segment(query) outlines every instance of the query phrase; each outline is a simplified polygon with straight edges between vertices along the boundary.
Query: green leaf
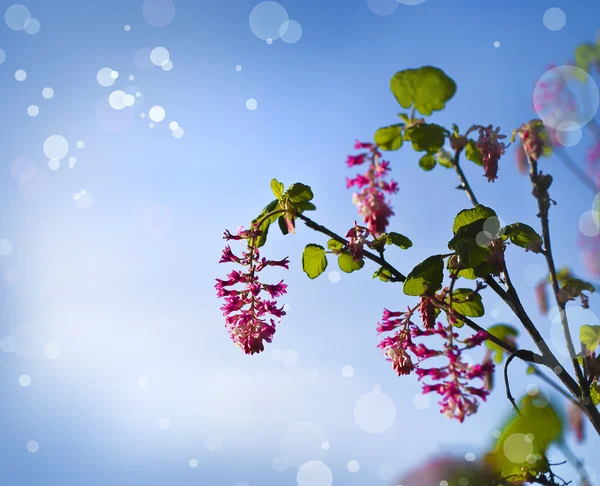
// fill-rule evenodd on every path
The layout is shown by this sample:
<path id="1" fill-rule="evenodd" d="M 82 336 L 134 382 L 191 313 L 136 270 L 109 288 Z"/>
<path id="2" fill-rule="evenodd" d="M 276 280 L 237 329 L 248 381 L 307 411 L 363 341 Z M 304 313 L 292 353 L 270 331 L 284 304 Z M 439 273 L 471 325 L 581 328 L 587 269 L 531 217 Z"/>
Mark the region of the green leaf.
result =
<path id="1" fill-rule="evenodd" d="M 340 252 L 344 248 L 343 244 L 334 239 L 330 239 L 327 244 L 328 250 L 335 252 Z"/>
<path id="2" fill-rule="evenodd" d="M 413 106 L 422 114 L 426 116 L 431 116 L 432 112 L 442 110 L 447 102 L 453 97 L 456 91 L 456 83 L 450 78 L 440 69 L 430 66 L 426 66 L 416 69 L 409 69 L 398 72 L 394 75 L 390 82 L 390 88 L 394 96 L 398 102 L 403 108 L 408 109 Z"/>
<path id="3" fill-rule="evenodd" d="M 276 179 L 275 178 L 271 180 L 271 188 L 277 200 L 281 200 L 283 195 L 284 189 L 284 185 Z"/>
<path id="4" fill-rule="evenodd" d="M 535 370 L 535 367 L 533 365 L 529 365 L 526 370 L 526 373 L 529 374 L 533 374 Z"/>
<path id="5" fill-rule="evenodd" d="M 259 229 L 263 232 L 257 239 L 257 247 L 259 248 L 263 246 L 266 242 L 269 229 L 270 225 L 277 220 L 280 214 L 276 214 L 265 219 L 261 224 Z M 265 217 L 269 213 L 279 208 L 279 200 L 273 200 L 262 210 L 258 217 L 253 220 L 252 223 L 253 225 Z"/>
<path id="6" fill-rule="evenodd" d="M 465 148 L 465 154 L 466 158 L 474 163 L 479 166 L 484 166 L 483 158 L 482 153 L 480 149 L 476 147 L 476 142 L 472 140 L 469 140 Z"/>
<path id="7" fill-rule="evenodd" d="M 597 406 L 600 402 L 600 385 L 594 384 L 593 383 L 590 387 L 590 397 L 594 406 Z"/>
<path id="8" fill-rule="evenodd" d="M 407 237 L 401 234 L 394 232 L 386 233 L 386 245 L 394 245 L 399 247 L 402 249 L 406 249 L 411 248 L 413 244 L 411 240 Z"/>
<path id="9" fill-rule="evenodd" d="M 600 51 L 596 45 L 590 44 L 580 44 L 575 50 L 575 62 L 577 67 L 581 69 L 587 73 L 589 73 L 590 69 L 590 63 L 599 61 L 600 55 L 599 57 Z M 586 76 L 576 70 L 573 70 L 573 74 L 578 77 L 580 81 L 585 82 L 588 76 Z"/>
<path id="10" fill-rule="evenodd" d="M 323 273 L 327 267 L 328 264 L 324 248 L 322 246 L 314 244 L 308 244 L 304 250 L 302 258 L 302 267 L 304 271 L 310 279 L 314 279 Z"/>
<path id="11" fill-rule="evenodd" d="M 467 239 L 458 239 L 456 246 L 456 254 L 458 257 L 458 261 L 463 269 L 473 269 L 474 275 L 478 277 L 483 277 L 488 274 L 494 272 L 488 260 L 491 255 L 491 250 L 487 247 L 479 245 L 474 238 L 469 238 Z"/>
<path id="12" fill-rule="evenodd" d="M 590 353 L 594 352 L 600 343 L 600 326 L 596 325 L 583 325 L 580 329 L 580 341 L 586 348 Z"/>
<path id="13" fill-rule="evenodd" d="M 388 282 L 391 280 L 392 276 L 391 272 L 388 270 L 382 267 L 381 267 L 376 271 L 374 272 L 373 277 L 374 278 L 379 278 L 381 281 Z"/>
<path id="14" fill-rule="evenodd" d="M 436 160 L 434 156 L 430 154 L 426 154 L 421 157 L 419 161 L 419 165 L 422 169 L 426 171 L 430 171 L 434 168 L 436 164 Z"/>
<path id="15" fill-rule="evenodd" d="M 309 202 L 301 202 L 303 203 L 296 204 L 295 207 L 300 211 L 312 210 L 316 210 L 316 207 L 313 203 Z"/>
<path id="16" fill-rule="evenodd" d="M 283 196 L 283 197 L 288 199 L 291 204 L 295 207 L 298 205 L 305 203 L 313 199 L 314 196 L 310 187 L 301 183 L 296 183 L 291 185 Z"/>
<path id="17" fill-rule="evenodd" d="M 342 252 L 338 257 L 338 263 L 340 270 L 346 273 L 351 273 L 355 271 L 359 270 L 364 267 L 364 261 L 362 260 L 358 261 L 358 262 L 353 259 L 352 255 L 348 252 Z"/>
<path id="18" fill-rule="evenodd" d="M 492 209 L 482 205 L 478 205 L 474 207 L 460 211 L 455 218 L 453 226 L 453 232 L 456 236 L 460 229 L 476 222 L 481 222 L 482 224 L 489 218 L 496 217 L 496 212 Z"/>
<path id="19" fill-rule="evenodd" d="M 452 154 L 443 147 L 436 152 L 437 161 L 440 165 L 446 168 L 450 168 L 450 169 L 454 167 L 453 162 L 453 158 Z"/>
<path id="20" fill-rule="evenodd" d="M 428 258 L 413 268 L 407 277 L 403 289 L 405 295 L 414 296 L 420 296 L 429 292 L 435 292 L 441 287 L 443 279 L 443 272 L 444 264 L 442 255 L 435 255 Z"/>
<path id="21" fill-rule="evenodd" d="M 405 132 L 411 141 L 413 149 L 418 152 L 426 152 L 429 154 L 435 154 L 439 149 L 443 147 L 445 141 L 446 131 L 443 127 L 435 124 L 428 124 L 424 123 L 409 127 Z"/>
<path id="22" fill-rule="evenodd" d="M 494 336 L 499 339 L 506 342 L 510 342 L 519 335 L 519 331 L 515 328 L 506 324 L 498 324 L 490 327 L 487 331 Z M 504 349 L 499 346 L 495 343 L 486 339 L 485 344 L 490 350 L 494 352 L 494 362 L 498 364 L 502 362 Z"/>
<path id="23" fill-rule="evenodd" d="M 575 278 L 568 278 L 564 280 L 563 285 L 557 294 L 557 299 L 563 304 L 571 300 L 573 300 L 582 295 L 583 292 L 586 291 L 593 293 L 595 291 L 595 287 L 591 283 Z"/>
<path id="24" fill-rule="evenodd" d="M 458 288 L 453 291 L 452 296 L 453 300 L 452 305 L 453 309 L 464 316 L 469 317 L 482 317 L 485 312 L 481 297 L 478 293 L 472 295 L 471 300 L 466 299 L 473 293 L 473 289 L 463 288 Z"/>
<path id="25" fill-rule="evenodd" d="M 523 223 L 514 223 L 507 226 L 500 231 L 503 240 L 510 239 L 511 242 L 517 246 L 524 248 L 535 253 L 540 253 L 542 250 L 542 238 L 533 228 Z"/>
<path id="26" fill-rule="evenodd" d="M 402 147 L 403 141 L 402 124 L 397 124 L 381 128 L 377 130 L 374 136 L 374 141 L 383 151 L 395 151 Z"/>
<path id="27" fill-rule="evenodd" d="M 283 235 L 287 235 L 289 232 L 289 230 L 284 216 L 280 216 L 278 219 L 278 225 Z"/>
<path id="28" fill-rule="evenodd" d="M 562 420 L 550 404 L 542 404 L 534 397 L 527 395 L 521 400 L 519 405 L 521 416 L 511 413 L 511 418 L 501 429 L 501 434 L 496 443 L 493 451 L 485 456 L 485 461 L 493 472 L 500 473 L 506 478 L 511 477 L 516 480 L 519 474 L 522 480 L 533 477 L 548 470 L 548 465 L 544 458 L 547 450 L 551 443 L 561 439 L 563 428 Z M 539 457 L 537 461 L 531 461 L 533 455 Z M 510 454 L 505 453 L 510 450 Z"/>

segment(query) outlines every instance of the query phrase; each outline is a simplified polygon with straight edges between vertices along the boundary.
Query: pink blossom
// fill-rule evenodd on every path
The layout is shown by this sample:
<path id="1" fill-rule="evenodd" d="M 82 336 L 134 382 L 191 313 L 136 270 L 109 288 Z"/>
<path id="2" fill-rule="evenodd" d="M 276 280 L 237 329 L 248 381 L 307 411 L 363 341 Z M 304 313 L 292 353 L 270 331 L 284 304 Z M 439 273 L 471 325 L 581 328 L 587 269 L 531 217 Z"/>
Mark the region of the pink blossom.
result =
<path id="1" fill-rule="evenodd" d="M 487 126 L 489 127 L 479 127 L 479 137 L 475 145 L 481 150 L 484 164 L 485 175 L 491 183 L 497 178 L 498 166 L 498 162 L 500 158 L 505 152 L 506 145 L 498 141 L 507 137 L 498 133 L 500 129 L 498 126 L 494 131 L 492 125 Z"/>

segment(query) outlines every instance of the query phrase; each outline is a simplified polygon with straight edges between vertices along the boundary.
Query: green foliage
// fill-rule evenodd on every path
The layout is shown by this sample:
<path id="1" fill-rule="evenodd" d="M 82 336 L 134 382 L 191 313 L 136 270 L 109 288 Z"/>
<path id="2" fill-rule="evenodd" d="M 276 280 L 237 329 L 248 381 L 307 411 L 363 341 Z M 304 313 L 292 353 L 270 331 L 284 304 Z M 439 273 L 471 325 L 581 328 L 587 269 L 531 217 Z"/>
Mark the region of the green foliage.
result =
<path id="1" fill-rule="evenodd" d="M 501 233 L 503 240 L 510 239 L 511 242 L 517 246 L 524 248 L 535 253 L 540 253 L 542 250 L 542 238 L 533 228 L 523 223 L 518 222 L 509 225 L 502 229 Z"/>
<path id="2" fill-rule="evenodd" d="M 443 277 L 443 271 L 444 263 L 441 255 L 435 255 L 428 258 L 416 266 L 408 275 L 404 284 L 403 290 L 406 295 L 413 296 L 420 296 L 429 293 L 435 292 L 441 288 Z"/>
<path id="3" fill-rule="evenodd" d="M 388 232 L 381 236 L 386 238 L 385 239 L 387 245 L 394 245 L 399 247 L 402 249 L 406 249 L 411 248 L 413 244 L 411 240 L 407 237 L 401 234 L 394 232 Z"/>
<path id="4" fill-rule="evenodd" d="M 390 88 L 394 96 L 398 102 L 403 108 L 408 109 L 412 106 L 422 114 L 429 117 L 435 111 L 442 110 L 447 102 L 453 97 L 456 91 L 456 83 L 444 73 L 441 69 L 429 66 L 425 66 L 417 69 L 409 69 L 398 72 L 394 75 L 390 82 Z"/>
<path id="5" fill-rule="evenodd" d="M 292 207 L 296 208 L 299 204 L 305 203 L 313 199 L 314 196 L 310 187 L 301 183 L 296 183 L 291 185 L 282 197 L 285 201 L 287 199 Z"/>
<path id="6" fill-rule="evenodd" d="M 455 218 L 453 226 L 453 233 L 457 236 L 463 228 L 467 228 L 474 223 L 481 223 L 481 231 L 483 228 L 483 223 L 489 218 L 496 217 L 496 212 L 492 209 L 482 205 L 478 205 L 474 207 L 460 211 Z"/>
<path id="7" fill-rule="evenodd" d="M 308 244 L 305 248 L 302 258 L 302 267 L 304 271 L 310 279 L 314 279 L 323 273 L 327 267 L 328 264 L 324 248 L 322 246 L 314 244 Z"/>
<path id="8" fill-rule="evenodd" d="M 595 287 L 591 283 L 575 278 L 566 278 L 563 283 L 563 285 L 559 291 L 557 295 L 559 302 L 564 303 L 577 298 L 581 296 L 584 291 L 587 291 L 592 293 L 595 291 Z"/>
<path id="9" fill-rule="evenodd" d="M 284 185 L 276 179 L 275 178 L 271 180 L 271 188 L 277 200 L 281 200 L 283 195 L 284 189 Z"/>
<path id="10" fill-rule="evenodd" d="M 597 406 L 600 402 L 600 385 L 599 385 L 595 383 L 590 386 L 590 397 L 594 406 Z"/>
<path id="11" fill-rule="evenodd" d="M 474 238 L 469 238 L 467 239 L 459 239 L 456 245 L 456 255 L 457 255 L 462 268 L 472 270 L 474 277 L 483 277 L 493 272 L 493 269 L 487 258 L 491 257 L 491 250 L 487 247 L 479 245 Z"/>
<path id="12" fill-rule="evenodd" d="M 494 336 L 499 339 L 506 342 L 513 338 L 518 337 L 519 333 L 517 329 L 509 325 L 505 324 L 497 324 L 490 327 L 487 331 Z M 490 350 L 494 352 L 494 356 L 493 358 L 494 362 L 498 364 L 503 361 L 503 357 L 504 349 L 502 348 L 492 341 L 486 340 L 485 343 Z"/>
<path id="13" fill-rule="evenodd" d="M 594 352 L 600 343 L 600 326 L 596 325 L 583 325 L 580 329 L 580 341 L 586 348 L 590 353 Z"/>
<path id="14" fill-rule="evenodd" d="M 485 313 L 481 295 L 479 293 L 473 294 L 473 289 L 463 288 L 458 288 L 453 291 L 452 296 L 453 300 L 452 307 L 455 311 L 467 317 L 482 317 Z M 470 300 L 466 299 L 471 296 Z"/>
<path id="15" fill-rule="evenodd" d="M 358 261 L 358 262 L 353 259 L 352 255 L 348 252 L 344 252 L 338 255 L 338 265 L 341 270 L 346 273 L 351 273 L 355 271 L 359 270 L 364 267 L 364 261 L 362 260 Z"/>
<path id="16" fill-rule="evenodd" d="M 257 238 L 256 244 L 258 248 L 262 247 L 266 242 L 269 229 L 270 225 L 278 219 L 279 214 L 270 216 L 264 219 L 259 228 L 262 232 L 261 236 Z M 277 199 L 270 202 L 261 212 L 257 218 L 252 221 L 252 225 L 263 219 L 267 214 L 280 208 L 280 204 Z"/>
<path id="17" fill-rule="evenodd" d="M 327 244 L 328 250 L 332 251 L 337 254 L 338 253 L 339 253 L 343 250 L 344 246 L 343 244 L 338 241 L 334 239 L 330 239 Z"/>
<path id="18" fill-rule="evenodd" d="M 395 151 L 402 147 L 403 141 L 403 124 L 397 124 L 381 128 L 377 130 L 374 136 L 374 141 L 383 151 Z"/>
<path id="19" fill-rule="evenodd" d="M 423 170 L 428 171 L 432 170 L 436 165 L 436 159 L 433 155 L 429 154 L 426 154 L 421 157 L 419 161 L 419 165 Z"/>
<path id="20" fill-rule="evenodd" d="M 289 233 L 289 229 L 284 216 L 280 216 L 277 221 L 278 221 L 278 225 L 283 235 L 287 235 Z"/>
<path id="21" fill-rule="evenodd" d="M 436 152 L 437 162 L 443 167 L 448 168 L 450 169 L 454 167 L 453 162 L 453 157 L 451 153 L 446 150 L 442 147 Z"/>
<path id="22" fill-rule="evenodd" d="M 412 126 L 405 131 L 412 144 L 413 149 L 418 152 L 426 152 L 429 154 L 435 154 L 439 149 L 443 147 L 445 141 L 446 131 L 443 127 L 435 124 L 430 124 L 425 123 Z"/>
<path id="23" fill-rule="evenodd" d="M 392 278 L 393 277 L 390 271 L 382 267 L 381 267 L 376 271 L 374 272 L 373 277 L 374 278 L 378 278 L 382 281 L 385 282 L 389 282 Z"/>
<path id="24" fill-rule="evenodd" d="M 479 166 L 484 166 L 483 156 L 481 150 L 476 146 L 476 142 L 473 140 L 469 140 L 465 148 L 465 157 Z"/>
<path id="25" fill-rule="evenodd" d="M 597 63 L 600 59 L 600 46 L 586 43 L 578 46 L 575 51 L 575 62 L 577 67 L 588 73 L 589 73 L 591 63 Z M 580 81 L 585 82 L 587 77 L 575 70 L 572 71 L 577 76 Z"/>
<path id="26" fill-rule="evenodd" d="M 485 457 L 486 463 L 497 473 L 511 482 L 526 481 L 540 474 L 548 471 L 548 465 L 545 454 L 550 444 L 561 438 L 563 427 L 562 420 L 550 404 L 543 406 L 533 397 L 528 395 L 522 399 L 519 406 L 522 416 L 517 416 L 510 420 L 501 429 L 501 435 L 496 442 L 494 450 Z"/>

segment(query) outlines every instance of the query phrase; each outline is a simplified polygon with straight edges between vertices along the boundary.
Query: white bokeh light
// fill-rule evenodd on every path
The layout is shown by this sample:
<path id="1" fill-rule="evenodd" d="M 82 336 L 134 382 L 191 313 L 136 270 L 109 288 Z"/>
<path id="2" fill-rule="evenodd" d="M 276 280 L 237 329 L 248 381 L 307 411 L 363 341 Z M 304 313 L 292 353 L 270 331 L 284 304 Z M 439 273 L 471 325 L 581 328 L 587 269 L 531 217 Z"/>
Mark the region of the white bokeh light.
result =
<path id="1" fill-rule="evenodd" d="M 343 365 L 341 372 L 343 377 L 344 376 L 346 378 L 351 378 L 354 374 L 355 370 L 354 370 L 353 366 L 349 365 L 345 365 L 344 367 Z"/>
<path id="2" fill-rule="evenodd" d="M 198 460 L 196 459 L 191 459 L 189 462 L 189 466 L 192 468 L 197 468 L 198 466 Z"/>
<path id="3" fill-rule="evenodd" d="M 398 0 L 367 0 L 367 5 L 371 11 L 375 14 L 379 16 L 387 16 L 391 15 L 396 12 L 400 4 Z"/>
<path id="4" fill-rule="evenodd" d="M 156 66 L 160 67 L 163 62 L 170 59 L 170 53 L 166 48 L 162 47 L 156 47 L 151 51 L 150 56 L 151 62 Z"/>
<path id="5" fill-rule="evenodd" d="M 26 447 L 27 447 L 28 452 L 33 453 L 34 453 L 38 452 L 39 448 L 40 447 L 38 442 L 34 440 L 32 440 L 28 442 Z"/>
<path id="6" fill-rule="evenodd" d="M 337 271 L 334 270 L 329 273 L 328 278 L 331 283 L 335 283 L 339 282 L 341 278 L 341 274 Z"/>
<path id="7" fill-rule="evenodd" d="M 110 95 L 108 100 L 111 107 L 116 110 L 122 110 L 127 107 L 127 93 L 121 90 L 114 90 Z"/>
<path id="8" fill-rule="evenodd" d="M 252 98 L 251 98 L 246 101 L 246 108 L 251 111 L 253 111 L 257 109 L 258 103 L 256 99 Z"/>
<path id="9" fill-rule="evenodd" d="M 166 115 L 166 113 L 163 107 L 157 105 L 150 108 L 150 109 L 148 113 L 149 118 L 155 123 L 159 123 L 163 121 Z"/>
<path id="10" fill-rule="evenodd" d="M 39 112 L 40 111 L 38 106 L 36 105 L 31 105 L 27 108 L 27 112 L 30 117 L 34 117 L 38 116 Z"/>
<path id="11" fill-rule="evenodd" d="M 52 135 L 46 139 L 43 145 L 43 151 L 45 155 L 48 159 L 54 159 L 61 160 L 66 157 L 69 151 L 69 145 L 67 140 L 63 136 L 59 135 Z"/>
<path id="12" fill-rule="evenodd" d="M 561 30 L 565 26 L 566 22 L 566 16 L 565 12 L 561 8 L 553 7 L 546 10 L 543 15 L 543 23 L 546 28 L 552 31 L 556 31 Z"/>
<path id="13" fill-rule="evenodd" d="M 394 403 L 389 396 L 381 392 L 380 388 L 374 388 L 373 391 L 363 394 L 357 401 L 354 407 L 354 420 L 360 429 L 371 434 L 380 434 L 390 429 L 394 423 L 396 416 L 396 408 Z"/>
<path id="14" fill-rule="evenodd" d="M 13 246 L 11 241 L 7 239 L 0 239 L 0 256 L 8 256 L 11 254 L 13 250 Z"/>
<path id="15" fill-rule="evenodd" d="M 27 387 L 31 385 L 32 380 L 30 376 L 26 374 L 19 376 L 19 382 L 20 386 L 25 387 Z"/>
<path id="16" fill-rule="evenodd" d="M 48 166 L 50 170 L 55 171 L 59 169 L 61 165 L 61 164 L 60 160 L 56 159 L 50 159 L 48 162 Z"/>
<path id="17" fill-rule="evenodd" d="M 28 8 L 23 5 L 19 4 L 15 4 L 7 8 L 5 12 L 5 22 L 8 27 L 12 30 L 17 31 L 21 31 L 25 29 L 25 25 L 31 18 L 31 13 Z"/>
<path id="18" fill-rule="evenodd" d="M 290 19 L 285 8 L 277 2 L 271 1 L 264 1 L 255 6 L 251 12 L 249 18 L 249 22 L 250 28 L 254 35 L 260 39 L 265 41 L 269 39 L 274 40 L 278 39 L 281 35 L 280 27 Z"/>
<path id="19" fill-rule="evenodd" d="M 333 486 L 333 474 L 330 468 L 324 462 L 314 460 L 313 461 L 309 461 L 303 464 L 299 469 L 296 477 L 298 486 Z"/>
<path id="20" fill-rule="evenodd" d="M 45 87 L 42 91 L 42 95 L 44 99 L 52 99 L 54 95 L 54 91 L 53 88 L 49 87 Z"/>
<path id="21" fill-rule="evenodd" d="M 282 23 L 279 29 L 279 33 L 281 38 L 285 43 L 292 44 L 297 42 L 301 39 L 303 31 L 301 25 L 296 21 L 292 20 L 290 21 L 286 21 Z"/>
<path id="22" fill-rule="evenodd" d="M 348 471 L 352 473 L 356 473 L 360 469 L 360 465 L 358 461 L 356 460 L 350 460 L 347 465 Z"/>
<path id="23" fill-rule="evenodd" d="M 115 82 L 116 78 L 111 75 L 114 71 L 113 69 L 108 67 L 104 67 L 97 72 L 96 79 L 99 85 L 103 87 L 108 87 L 112 86 Z"/>
<path id="24" fill-rule="evenodd" d="M 154 27 L 164 27 L 172 22 L 175 16 L 176 8 L 173 0 L 145 0 L 142 9 L 142 13 L 144 18 L 148 24 Z"/>
<path id="25" fill-rule="evenodd" d="M 21 69 L 20 69 L 15 72 L 15 79 L 20 82 L 25 81 L 26 77 L 27 79 L 27 74 L 25 70 Z"/>
<path id="26" fill-rule="evenodd" d="M 38 19 L 34 18 L 30 18 L 25 22 L 24 26 L 24 30 L 27 34 L 31 35 L 35 35 L 36 34 L 40 31 L 41 25 Z"/>

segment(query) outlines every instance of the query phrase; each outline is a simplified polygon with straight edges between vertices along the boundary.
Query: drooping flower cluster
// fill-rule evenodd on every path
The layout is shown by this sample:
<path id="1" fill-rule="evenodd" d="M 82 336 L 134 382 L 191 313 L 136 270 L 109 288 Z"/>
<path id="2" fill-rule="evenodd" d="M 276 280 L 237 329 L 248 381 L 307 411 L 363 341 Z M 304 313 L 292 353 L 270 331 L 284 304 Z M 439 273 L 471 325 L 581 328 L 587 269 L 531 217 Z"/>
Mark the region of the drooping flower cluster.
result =
<path id="1" fill-rule="evenodd" d="M 498 126 L 494 131 L 492 125 L 485 127 L 479 127 L 479 137 L 476 143 L 477 148 L 481 149 L 484 164 L 485 174 L 489 182 L 494 182 L 497 177 L 498 167 L 498 162 L 500 158 L 505 152 L 506 146 L 503 142 L 498 141 L 507 137 L 498 133 L 500 129 Z"/>
<path id="2" fill-rule="evenodd" d="M 395 194 L 398 190 L 398 184 L 395 180 L 385 181 L 384 179 L 390 170 L 389 162 L 381 160 L 381 153 L 375 144 L 357 141 L 354 147 L 356 149 L 366 149 L 366 151 L 356 155 L 349 155 L 347 159 L 348 168 L 369 163 L 367 171 L 363 174 L 357 174 L 354 179 L 347 178 L 347 188 L 356 187 L 360 192 L 353 193 L 353 203 L 357 206 L 359 213 L 363 218 L 369 230 L 373 235 L 378 236 L 385 232 L 390 217 L 394 215 L 389 202 L 385 200 L 385 194 Z"/>
<path id="3" fill-rule="evenodd" d="M 547 126 L 558 127 L 563 123 L 568 122 L 577 122 L 578 118 L 578 110 L 576 98 L 567 85 L 567 77 L 573 75 L 567 67 L 558 67 L 551 65 L 548 68 L 548 73 L 538 83 L 534 92 L 533 102 L 535 111 L 544 121 Z"/>
<path id="4" fill-rule="evenodd" d="M 543 155 L 547 146 L 551 144 L 549 137 L 551 138 L 548 129 L 538 120 L 533 120 L 521 126 L 518 131 L 520 139 L 522 143 L 522 147 L 524 158 L 529 158 L 536 161 Z"/>
<path id="5" fill-rule="evenodd" d="M 245 273 L 234 270 L 227 275 L 227 280 L 216 279 L 217 296 L 225 298 L 225 303 L 221 308 L 226 321 L 226 327 L 233 341 L 247 354 L 261 353 L 264 349 L 264 341 L 271 343 L 276 327 L 276 323 L 273 317 L 279 320 L 286 314 L 282 307 L 278 309 L 276 301 L 272 300 L 263 300 L 260 295 L 263 291 L 269 295 L 270 299 L 274 299 L 285 294 L 287 286 L 283 280 L 276 284 L 268 284 L 260 283 L 257 273 L 269 266 L 289 268 L 289 261 L 287 257 L 282 260 L 277 261 L 261 258 L 255 243 L 257 238 L 261 235 L 261 231 L 254 229 L 248 230 L 240 229 L 236 236 L 227 231 L 223 234 L 225 240 L 248 240 L 247 252 L 243 252 L 241 257 L 235 255 L 228 244 L 224 249 L 219 263 L 225 263 L 230 262 L 239 264 L 248 268 Z M 245 288 L 232 288 L 241 283 Z"/>
<path id="6" fill-rule="evenodd" d="M 405 312 L 390 311 L 384 308 L 383 321 L 377 325 L 378 334 L 393 332 L 391 336 L 383 337 L 379 345 L 399 376 L 409 374 L 415 370 L 419 380 L 426 378 L 436 383 L 427 383 L 423 385 L 423 393 L 437 392 L 441 397 L 440 406 L 443 413 L 449 418 L 455 418 L 462 422 L 465 417 L 477 411 L 479 398 L 485 401 L 489 393 L 485 386 L 475 386 L 469 382 L 474 379 L 487 380 L 494 370 L 494 363 L 486 358 L 482 364 L 469 365 L 462 358 L 462 351 L 481 345 L 486 339 L 487 334 L 481 331 L 461 341 L 452 324 L 445 326 L 439 323 L 429 329 L 422 329 L 413 323 L 411 319 L 418 307 L 428 320 L 427 304 L 422 301 L 418 306 Z M 442 350 L 431 349 L 422 343 L 415 343 L 415 338 L 440 336 L 445 342 Z M 422 362 L 433 357 L 445 357 L 448 361 L 447 365 L 428 368 L 419 367 Z"/>

